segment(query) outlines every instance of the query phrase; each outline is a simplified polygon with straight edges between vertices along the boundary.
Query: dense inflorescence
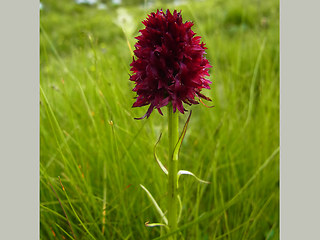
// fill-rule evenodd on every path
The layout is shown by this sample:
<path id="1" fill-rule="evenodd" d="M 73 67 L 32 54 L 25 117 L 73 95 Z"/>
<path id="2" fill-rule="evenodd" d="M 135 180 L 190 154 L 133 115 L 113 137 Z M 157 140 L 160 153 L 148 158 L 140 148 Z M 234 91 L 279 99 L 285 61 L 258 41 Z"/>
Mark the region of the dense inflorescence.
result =
<path id="1" fill-rule="evenodd" d="M 138 41 L 135 45 L 134 53 L 136 57 L 130 65 L 133 72 L 129 79 L 136 84 L 133 91 L 137 93 L 137 97 L 133 107 L 139 107 L 151 104 L 150 105 L 145 115 L 141 119 L 145 117 L 149 117 L 155 107 L 162 115 L 161 107 L 168 105 L 171 101 L 175 113 L 177 108 L 182 114 L 186 111 L 183 106 L 183 102 L 189 105 L 199 103 L 195 98 L 211 100 L 199 92 L 204 88 L 210 89 L 209 85 L 211 82 L 205 77 L 209 75 L 209 68 L 212 67 L 204 56 L 206 47 L 204 43 L 200 41 L 201 37 L 196 35 L 191 29 L 193 22 L 182 22 L 181 12 L 174 10 L 173 14 L 168 10 L 164 13 L 161 9 L 156 11 L 158 12 L 149 14 L 146 20 L 142 22 L 146 27 L 140 31 L 141 35 L 137 37 Z"/>

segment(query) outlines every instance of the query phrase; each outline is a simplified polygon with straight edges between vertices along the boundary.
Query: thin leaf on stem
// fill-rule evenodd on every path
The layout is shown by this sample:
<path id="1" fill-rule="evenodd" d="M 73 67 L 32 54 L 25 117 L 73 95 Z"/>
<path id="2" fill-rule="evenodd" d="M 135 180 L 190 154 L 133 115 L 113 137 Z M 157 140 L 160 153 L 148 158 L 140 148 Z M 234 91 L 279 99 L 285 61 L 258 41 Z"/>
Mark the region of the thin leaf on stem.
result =
<path id="1" fill-rule="evenodd" d="M 189 115 L 185 124 L 183 128 L 183 130 L 175 147 L 173 153 L 173 159 L 178 159 L 179 153 L 181 146 L 183 140 L 185 136 L 187 130 L 188 124 L 189 123 L 192 112 L 191 110 L 189 114 Z"/>
<path id="2" fill-rule="evenodd" d="M 159 159 L 156 153 L 156 148 L 158 144 L 160 141 L 162 134 L 163 133 L 161 133 L 154 147 L 154 157 L 160 167 L 165 174 L 168 175 L 168 171 Z"/>
<path id="3" fill-rule="evenodd" d="M 153 197 L 151 193 L 141 184 L 140 183 L 141 188 L 145 191 L 154 205 L 160 216 L 163 220 L 166 223 L 164 224 L 168 224 L 168 221 L 166 217 L 165 216 L 165 215 L 159 206 L 156 201 Z"/>
<path id="4" fill-rule="evenodd" d="M 210 182 L 203 180 L 197 177 L 196 175 L 189 171 L 185 170 L 179 170 L 178 175 L 177 173 L 178 177 L 178 179 L 179 181 L 179 177 L 182 175 L 190 175 L 192 176 L 197 180 L 202 183 L 210 184 Z"/>

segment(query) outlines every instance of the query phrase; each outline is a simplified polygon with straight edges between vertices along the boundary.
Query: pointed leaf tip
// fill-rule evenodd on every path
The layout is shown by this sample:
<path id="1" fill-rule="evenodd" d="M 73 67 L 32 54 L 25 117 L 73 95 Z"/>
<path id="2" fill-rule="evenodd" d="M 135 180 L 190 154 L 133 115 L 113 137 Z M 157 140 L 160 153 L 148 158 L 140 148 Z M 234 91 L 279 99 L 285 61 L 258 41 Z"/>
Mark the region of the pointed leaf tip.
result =
<path id="1" fill-rule="evenodd" d="M 179 170 L 177 176 L 178 174 L 178 181 L 181 174 L 182 175 L 189 175 L 193 176 L 197 180 L 202 183 L 210 184 L 210 182 L 203 180 L 197 177 L 196 175 L 189 171 L 185 170 Z"/>
<path id="2" fill-rule="evenodd" d="M 154 157 L 160 167 L 165 174 L 168 175 L 168 171 L 159 159 L 156 153 L 156 148 L 158 144 L 160 141 L 162 134 L 161 132 L 160 135 L 154 147 Z"/>

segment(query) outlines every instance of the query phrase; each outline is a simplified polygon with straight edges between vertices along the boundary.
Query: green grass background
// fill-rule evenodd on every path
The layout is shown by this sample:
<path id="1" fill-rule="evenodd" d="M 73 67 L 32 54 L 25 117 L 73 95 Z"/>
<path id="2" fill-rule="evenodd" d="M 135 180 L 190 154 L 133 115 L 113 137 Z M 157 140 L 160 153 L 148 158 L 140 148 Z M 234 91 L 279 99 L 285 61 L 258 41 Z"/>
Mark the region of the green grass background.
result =
<path id="1" fill-rule="evenodd" d="M 131 108 L 134 101 L 133 83 L 129 81 L 130 66 L 135 39 L 146 15 L 157 8 L 182 10 L 183 19 L 195 22 L 193 29 L 207 45 L 207 57 L 213 66 L 211 70 L 212 89 L 203 92 L 213 100 L 214 108 L 209 109 L 200 104 L 187 108 L 193 111 L 186 136 L 181 149 L 179 168 L 191 171 L 201 178 L 212 183 L 207 185 L 199 183 L 189 176 L 182 176 L 180 180 L 180 193 L 183 205 L 180 239 L 229 239 L 233 240 L 246 239 L 279 239 L 279 1 L 241 0 L 194 1 L 178 6 L 158 1 L 148 9 L 137 5 L 116 6 L 108 4 L 108 9 L 101 10 L 95 5 L 79 5 L 70 0 L 66 1 L 45 0 L 40 15 L 40 218 L 40 239 L 88 239 L 154 239 L 161 235 L 158 227 L 150 228 L 143 226 L 146 221 L 159 222 L 159 217 L 152 204 L 139 184 L 146 186 L 164 210 L 166 206 L 166 177 L 153 159 L 153 148 L 159 135 L 164 133 L 156 151 L 163 163 L 167 166 L 167 118 L 154 111 L 149 119 L 138 121 L 133 118 L 143 116 L 147 108 Z M 132 18 L 120 25 L 118 18 L 125 10 Z M 186 113 L 180 117 L 180 132 L 187 117 Z"/>

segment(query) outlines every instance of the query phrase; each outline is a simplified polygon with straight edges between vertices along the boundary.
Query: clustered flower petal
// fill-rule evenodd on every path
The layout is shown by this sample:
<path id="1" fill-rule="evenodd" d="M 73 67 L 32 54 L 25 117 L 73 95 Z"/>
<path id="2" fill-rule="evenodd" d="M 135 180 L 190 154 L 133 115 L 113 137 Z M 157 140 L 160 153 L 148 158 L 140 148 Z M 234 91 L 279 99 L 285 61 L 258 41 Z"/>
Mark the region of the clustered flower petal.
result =
<path id="1" fill-rule="evenodd" d="M 139 107 L 151 104 L 150 105 L 145 115 L 141 119 L 145 117 L 149 117 L 152 111 L 156 108 L 162 116 L 161 107 L 168 105 L 171 101 L 174 113 L 178 109 L 182 114 L 186 111 L 183 106 L 183 102 L 189 105 L 199 103 L 195 98 L 210 100 L 209 98 L 200 93 L 201 89 L 210 89 L 209 85 L 211 82 L 204 77 L 209 76 L 208 70 L 211 66 L 208 61 L 204 56 L 206 47 L 202 41 L 200 44 L 200 36 L 195 36 L 195 34 L 191 29 L 193 22 L 182 22 L 181 12 L 174 10 L 173 14 L 168 10 L 164 13 L 161 9 L 156 11 L 158 12 L 149 14 L 146 20 L 142 22 L 145 26 L 144 30 L 140 30 L 141 35 L 137 37 L 138 41 L 135 45 L 134 53 L 136 57 L 130 65 L 133 72 L 129 79 L 136 84 L 133 91 L 137 93 L 137 97 L 133 107 Z"/>

